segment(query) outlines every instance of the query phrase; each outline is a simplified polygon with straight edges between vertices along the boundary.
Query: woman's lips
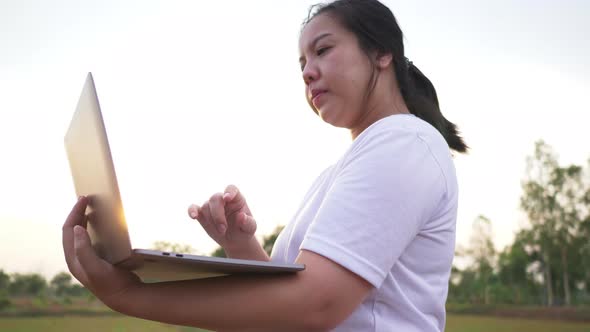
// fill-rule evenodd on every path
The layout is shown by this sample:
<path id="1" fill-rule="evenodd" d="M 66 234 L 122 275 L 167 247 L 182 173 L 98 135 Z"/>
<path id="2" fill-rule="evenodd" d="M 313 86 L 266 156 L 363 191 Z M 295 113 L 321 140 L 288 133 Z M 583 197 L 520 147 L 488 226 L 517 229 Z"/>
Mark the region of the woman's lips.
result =
<path id="1" fill-rule="evenodd" d="M 321 106 L 322 102 L 325 98 L 323 98 L 327 92 L 326 90 L 323 90 L 319 91 L 313 91 L 312 94 L 312 102 L 313 106 L 317 109 Z"/>

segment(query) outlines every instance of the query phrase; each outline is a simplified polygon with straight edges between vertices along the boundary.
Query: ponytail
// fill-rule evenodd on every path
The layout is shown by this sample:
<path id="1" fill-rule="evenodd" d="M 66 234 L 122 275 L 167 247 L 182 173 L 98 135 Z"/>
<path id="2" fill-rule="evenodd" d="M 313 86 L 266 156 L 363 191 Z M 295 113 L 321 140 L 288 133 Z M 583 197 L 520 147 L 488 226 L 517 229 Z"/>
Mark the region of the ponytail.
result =
<path id="1" fill-rule="evenodd" d="M 430 124 L 438 130 L 444 138 L 451 149 L 464 154 L 468 149 L 468 147 L 459 133 L 457 126 L 445 118 L 441 112 L 436 91 L 431 81 L 410 61 L 406 59 L 401 65 L 396 66 L 396 74 L 404 100 L 410 112 Z"/>

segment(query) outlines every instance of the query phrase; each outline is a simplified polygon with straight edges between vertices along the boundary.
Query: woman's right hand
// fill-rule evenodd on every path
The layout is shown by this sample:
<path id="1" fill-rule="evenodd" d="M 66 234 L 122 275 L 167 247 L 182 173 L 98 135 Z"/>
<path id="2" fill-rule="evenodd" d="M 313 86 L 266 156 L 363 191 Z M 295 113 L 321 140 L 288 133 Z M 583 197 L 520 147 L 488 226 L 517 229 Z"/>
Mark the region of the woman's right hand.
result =
<path id="1" fill-rule="evenodd" d="M 247 204 L 245 199 L 236 186 L 230 184 L 223 193 L 216 193 L 207 201 L 201 206 L 193 204 L 188 209 L 189 216 L 193 219 L 197 219 L 208 235 L 220 245 L 225 250 L 227 257 L 260 260 L 268 260 L 268 256 L 264 251 L 255 237 L 257 225 Z"/>

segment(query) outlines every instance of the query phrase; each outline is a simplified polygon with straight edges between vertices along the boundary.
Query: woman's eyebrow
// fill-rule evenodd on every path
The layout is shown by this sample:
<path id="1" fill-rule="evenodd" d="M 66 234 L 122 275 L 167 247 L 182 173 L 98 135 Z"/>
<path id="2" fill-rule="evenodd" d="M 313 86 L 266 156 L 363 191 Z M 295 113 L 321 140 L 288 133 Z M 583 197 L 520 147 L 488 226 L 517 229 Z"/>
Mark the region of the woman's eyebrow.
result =
<path id="1" fill-rule="evenodd" d="M 324 38 L 332 35 L 331 33 L 327 32 L 328 33 L 324 33 L 314 38 L 314 39 L 308 48 L 311 49 L 313 49 L 318 42 L 322 39 Z M 299 58 L 299 62 L 301 63 L 305 60 L 303 55 Z"/>

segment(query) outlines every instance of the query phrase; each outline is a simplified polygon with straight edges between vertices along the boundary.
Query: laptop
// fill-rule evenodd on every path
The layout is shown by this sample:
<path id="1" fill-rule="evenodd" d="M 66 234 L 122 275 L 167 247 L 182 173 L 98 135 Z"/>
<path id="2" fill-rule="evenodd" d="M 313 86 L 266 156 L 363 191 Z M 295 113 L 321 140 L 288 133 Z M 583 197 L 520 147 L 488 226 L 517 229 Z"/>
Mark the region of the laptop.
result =
<path id="1" fill-rule="evenodd" d="M 100 257 L 116 266 L 133 271 L 145 282 L 157 282 L 196 279 L 236 274 L 275 274 L 294 273 L 304 270 L 305 266 L 301 264 L 283 264 L 251 260 L 212 257 L 145 249 L 132 248 L 125 218 L 111 153 L 92 74 L 88 73 L 79 101 L 64 139 L 65 147 L 77 196 L 87 196 L 90 200 L 85 214 L 88 220 L 87 229 L 94 249 Z"/>

